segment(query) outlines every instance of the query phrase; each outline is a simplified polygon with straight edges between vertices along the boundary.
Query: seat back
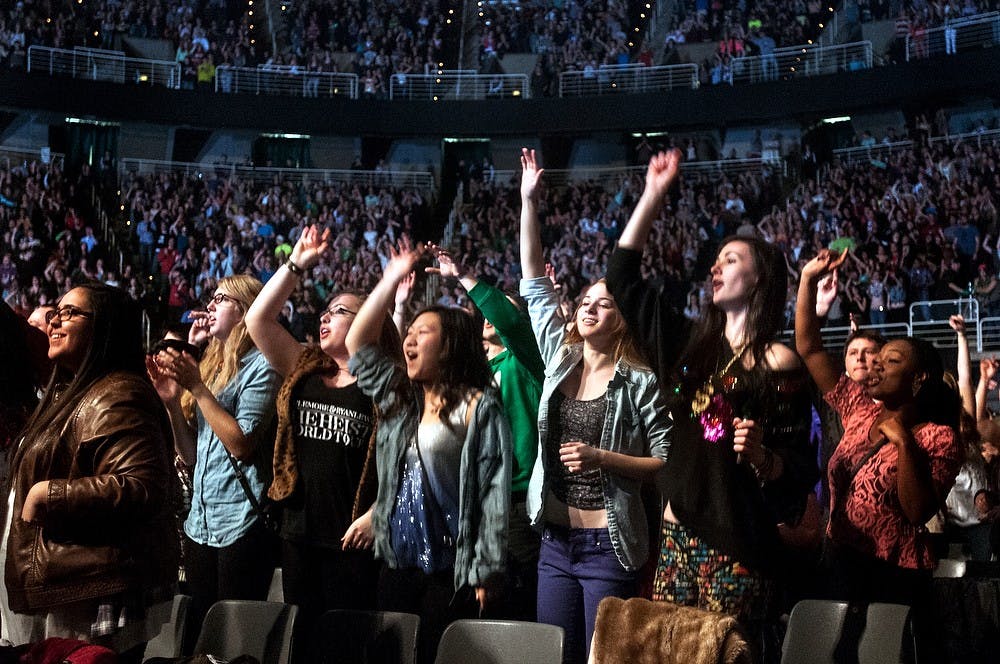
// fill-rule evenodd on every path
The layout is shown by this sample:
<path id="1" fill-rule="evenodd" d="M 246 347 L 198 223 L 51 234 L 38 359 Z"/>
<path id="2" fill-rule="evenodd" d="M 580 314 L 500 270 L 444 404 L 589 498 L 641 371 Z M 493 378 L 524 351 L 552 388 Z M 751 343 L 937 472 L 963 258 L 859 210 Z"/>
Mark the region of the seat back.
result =
<path id="1" fill-rule="evenodd" d="M 959 578 L 964 576 L 966 572 L 966 561 L 953 559 L 944 558 L 938 560 L 938 563 L 932 575 L 936 578 Z"/>
<path id="2" fill-rule="evenodd" d="M 860 611 L 858 607 L 852 608 L 845 602 L 818 600 L 802 600 L 793 607 L 782 649 L 782 664 L 834 664 L 834 656 L 845 630 L 849 612 Z M 901 654 L 912 645 L 912 637 L 908 631 L 910 608 L 902 605 L 879 603 L 870 603 L 864 616 L 852 612 L 849 622 L 857 640 L 857 655 L 859 664 L 881 664 L 901 661 Z M 904 645 L 904 640 L 910 640 L 910 644 Z"/>
<path id="3" fill-rule="evenodd" d="M 349 610 L 329 610 L 321 616 L 316 626 L 316 637 L 322 664 L 413 664 L 416 659 L 417 636 L 420 622 L 419 616 L 407 613 Z"/>
<path id="4" fill-rule="evenodd" d="M 564 633 L 562 628 L 550 625 L 526 622 L 494 620 L 458 620 L 449 625 L 441 638 L 435 664 L 464 664 L 470 662 L 481 664 L 549 664 L 562 661 Z"/>
<path id="5" fill-rule="evenodd" d="M 192 598 L 188 595 L 176 594 L 171 601 L 150 607 L 148 613 L 150 617 L 155 618 L 169 611 L 169 620 L 163 623 L 159 632 L 147 644 L 143 658 L 163 657 L 172 658 L 182 656 L 182 642 L 186 627 L 188 608 Z"/>
<path id="6" fill-rule="evenodd" d="M 281 567 L 276 567 L 274 570 L 266 599 L 271 602 L 284 602 L 283 581 L 283 573 Z"/>
<path id="7" fill-rule="evenodd" d="M 210 654 L 223 659 L 232 659 L 240 655 L 250 655 L 256 658 L 263 664 L 290 664 L 294 625 L 298 610 L 296 606 L 276 602 L 241 600 L 223 600 L 212 605 L 206 615 L 193 654 Z"/>
<path id="8" fill-rule="evenodd" d="M 820 600 L 801 600 L 793 607 L 782 647 L 782 664 L 832 664 L 834 660 L 834 652 L 839 641 L 848 607 L 848 603 Z"/>
<path id="9" fill-rule="evenodd" d="M 858 647 L 858 664 L 880 664 L 884 662 L 900 662 L 902 651 L 910 645 L 904 645 L 905 640 L 909 639 L 912 645 L 912 637 L 908 629 L 910 613 L 910 607 L 902 605 L 882 603 L 871 603 L 868 608 L 866 626 Z"/>

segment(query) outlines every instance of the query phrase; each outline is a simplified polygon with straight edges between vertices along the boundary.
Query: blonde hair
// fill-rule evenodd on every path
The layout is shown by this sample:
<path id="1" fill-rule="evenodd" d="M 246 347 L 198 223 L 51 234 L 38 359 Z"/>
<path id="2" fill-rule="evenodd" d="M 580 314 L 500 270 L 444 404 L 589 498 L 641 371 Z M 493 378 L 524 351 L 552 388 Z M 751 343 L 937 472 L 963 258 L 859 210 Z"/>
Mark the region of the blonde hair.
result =
<path id="1" fill-rule="evenodd" d="M 240 274 L 222 278 L 218 284 L 218 290 L 223 291 L 235 301 L 241 312 L 241 318 L 224 342 L 215 337 L 211 338 L 200 363 L 200 371 L 202 380 L 211 392 L 216 395 L 234 378 L 239 369 L 240 359 L 255 346 L 247 330 L 244 319 L 247 311 L 264 285 L 253 276 Z M 195 411 L 194 397 L 186 390 L 181 399 L 182 409 L 188 421 L 194 421 Z"/>
<path id="2" fill-rule="evenodd" d="M 632 334 L 628 328 L 624 318 L 615 300 L 615 310 L 617 314 L 617 323 L 610 333 L 616 336 L 614 349 L 612 353 L 613 360 L 616 364 L 620 361 L 638 368 L 649 368 L 649 364 L 643 356 L 638 347 Z M 573 317 L 572 322 L 564 337 L 564 345 L 583 343 L 584 339 L 580 333 L 576 324 L 576 315 L 587 292 L 595 285 L 599 283 L 606 283 L 606 279 L 602 278 L 589 285 L 583 290 L 572 311 Z"/>

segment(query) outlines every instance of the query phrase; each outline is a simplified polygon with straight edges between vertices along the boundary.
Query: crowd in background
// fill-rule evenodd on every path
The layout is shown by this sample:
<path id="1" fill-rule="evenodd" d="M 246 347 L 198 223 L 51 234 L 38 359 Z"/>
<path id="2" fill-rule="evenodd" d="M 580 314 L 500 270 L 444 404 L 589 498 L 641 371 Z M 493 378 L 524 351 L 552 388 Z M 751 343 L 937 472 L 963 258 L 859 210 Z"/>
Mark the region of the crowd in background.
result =
<path id="1" fill-rule="evenodd" d="M 597 79 L 601 66 L 632 64 L 677 64 L 691 60 L 677 48 L 685 44 L 716 43 L 715 53 L 700 62 L 702 83 L 729 83 L 743 56 L 770 56 L 776 48 L 817 43 L 836 15 L 848 41 L 861 40 L 860 24 L 874 20 L 895 20 L 896 41 L 886 61 L 902 60 L 906 38 L 913 42 L 913 58 L 926 52 L 926 30 L 997 9 L 996 0 L 953 0 L 949 2 L 908 2 L 899 7 L 889 2 L 847 2 L 842 5 L 802 0 L 792 3 L 761 0 L 750 2 L 691 0 L 676 4 L 665 39 L 666 47 L 654 63 L 655 47 L 632 30 L 645 31 L 651 15 L 638 3 L 580 0 L 564 3 L 487 3 L 477 9 L 478 29 L 469 33 L 478 42 L 478 62 L 462 62 L 459 14 L 449 4 L 412 0 L 384 7 L 340 0 L 319 0 L 281 5 L 279 15 L 266 19 L 251 6 L 233 0 L 122 2 L 89 1 L 56 5 L 28 1 L 0 11 L 0 59 L 22 67 L 31 44 L 70 49 L 78 46 L 125 51 L 124 38 L 167 40 L 180 67 L 183 88 L 214 87 L 218 66 L 263 67 L 303 76 L 314 75 L 304 94 L 317 97 L 322 73 L 356 73 L 362 97 L 379 99 L 406 96 L 409 77 L 465 66 L 491 75 L 504 71 L 503 57 L 510 52 L 539 54 L 530 78 L 533 96 L 558 96 L 560 73 L 579 70 L 585 79 Z M 219 78 L 220 90 L 231 91 L 234 80 L 230 73 Z M 779 70 L 764 63 L 763 79 L 777 78 Z M 955 34 L 945 38 L 945 53 L 955 52 Z"/>
<path id="2" fill-rule="evenodd" d="M 0 273 L 4 299 L 22 312 L 54 299 L 70 285 L 94 278 L 126 288 L 137 298 L 152 305 L 159 297 L 173 315 L 197 306 L 221 278 L 247 271 L 265 282 L 289 252 L 304 224 L 316 223 L 332 229 L 334 251 L 320 263 L 294 292 L 288 316 L 301 338 L 311 329 L 318 305 L 336 288 L 370 289 L 388 258 L 388 247 L 403 233 L 420 234 L 430 211 L 432 192 L 394 187 L 371 174 L 345 183 L 259 181 L 223 173 L 127 175 L 120 189 L 139 261 L 134 265 L 109 254 L 89 200 L 98 169 L 87 169 L 78 181 L 66 182 L 58 165 L 10 159 L 2 170 Z M 918 117 L 913 147 L 850 163 L 832 162 L 819 170 L 808 148 L 797 181 L 766 167 L 729 175 L 687 174 L 654 232 L 655 240 L 643 259 L 643 274 L 671 285 L 677 310 L 699 311 L 705 300 L 706 261 L 720 239 L 734 233 L 759 234 L 782 249 L 792 280 L 789 291 L 789 328 L 798 271 L 804 258 L 838 238 L 851 238 L 858 245 L 842 271 L 843 295 L 829 316 L 837 324 L 851 319 L 875 324 L 908 320 L 911 302 L 976 296 L 982 312 L 997 312 L 1000 253 L 997 220 L 998 146 L 991 141 L 921 142 L 939 129 Z M 623 175 L 611 182 L 578 182 L 547 190 L 539 206 L 548 259 L 568 298 L 605 269 L 608 256 L 641 192 L 641 175 Z M 516 183 L 483 173 L 470 186 L 452 220 L 452 243 L 464 262 L 504 289 L 515 286 L 521 272 L 513 243 L 518 209 Z M 461 293 L 437 293 L 444 304 L 465 303 Z"/>

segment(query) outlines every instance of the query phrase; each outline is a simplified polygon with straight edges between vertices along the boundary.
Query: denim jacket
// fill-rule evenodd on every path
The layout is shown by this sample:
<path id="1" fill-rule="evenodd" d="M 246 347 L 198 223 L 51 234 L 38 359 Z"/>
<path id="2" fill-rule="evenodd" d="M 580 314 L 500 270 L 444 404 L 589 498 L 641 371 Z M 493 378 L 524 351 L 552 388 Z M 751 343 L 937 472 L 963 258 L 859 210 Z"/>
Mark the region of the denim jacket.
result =
<path id="1" fill-rule="evenodd" d="M 511 453 L 511 436 L 508 423 L 495 389 L 487 388 L 478 402 L 463 445 L 460 467 L 460 510 L 454 574 L 455 589 L 483 586 L 489 578 L 502 574 L 506 565 L 507 529 L 510 501 Z M 395 569 L 396 561 L 390 538 L 389 523 L 398 493 L 403 461 L 407 446 L 415 439 L 421 414 L 416 394 L 404 404 L 398 404 L 400 383 L 408 381 L 405 371 L 375 346 L 369 345 L 358 350 L 350 360 L 349 368 L 358 379 L 358 386 L 374 400 L 382 416 L 376 433 L 378 490 L 373 512 L 374 554 Z"/>
<path id="2" fill-rule="evenodd" d="M 600 443 L 600 449 L 635 456 L 651 456 L 665 460 L 670 443 L 671 422 L 666 405 L 652 370 L 619 360 L 606 392 L 607 408 Z M 565 323 L 559 309 L 559 299 L 548 277 L 521 280 L 520 290 L 527 303 L 532 325 L 546 368 L 539 414 L 539 450 L 528 489 L 527 508 L 533 524 L 540 525 L 549 479 L 544 451 L 548 437 L 549 404 L 555 391 L 583 358 L 583 343 L 564 345 Z M 640 494 L 642 481 L 601 470 L 601 475 L 610 537 L 618 560 L 626 570 L 636 570 L 646 562 L 649 552 L 646 518 Z"/>
<path id="3" fill-rule="evenodd" d="M 245 492 L 234 471 L 226 448 L 205 419 L 201 411 L 197 409 L 197 440 L 196 459 L 192 473 L 193 491 L 191 510 L 184 524 L 184 532 L 195 542 L 217 548 L 229 546 L 245 535 L 257 519 Z M 271 455 L 269 447 L 274 441 L 275 398 L 280 382 L 279 376 L 258 349 L 251 349 L 241 358 L 238 373 L 216 396 L 218 403 L 235 418 L 241 430 L 259 449 L 252 462 L 236 460 L 259 500 L 270 478 Z"/>

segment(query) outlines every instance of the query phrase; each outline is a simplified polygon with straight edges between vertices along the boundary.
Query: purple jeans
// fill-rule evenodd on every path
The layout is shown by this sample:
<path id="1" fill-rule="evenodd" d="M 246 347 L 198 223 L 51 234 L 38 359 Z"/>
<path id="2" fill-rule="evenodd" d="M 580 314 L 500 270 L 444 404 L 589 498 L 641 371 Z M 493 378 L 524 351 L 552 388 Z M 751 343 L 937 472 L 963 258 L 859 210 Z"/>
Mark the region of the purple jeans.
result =
<path id="1" fill-rule="evenodd" d="M 542 537 L 538 570 L 537 618 L 539 622 L 562 627 L 565 631 L 564 663 L 575 664 L 586 662 L 588 658 L 598 605 L 603 598 L 611 596 L 627 599 L 635 596 L 637 572 L 626 570 L 619 561 L 613 549 L 608 529 L 570 529 L 548 525 Z"/>

